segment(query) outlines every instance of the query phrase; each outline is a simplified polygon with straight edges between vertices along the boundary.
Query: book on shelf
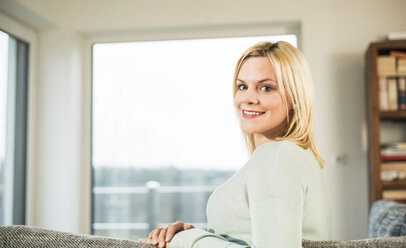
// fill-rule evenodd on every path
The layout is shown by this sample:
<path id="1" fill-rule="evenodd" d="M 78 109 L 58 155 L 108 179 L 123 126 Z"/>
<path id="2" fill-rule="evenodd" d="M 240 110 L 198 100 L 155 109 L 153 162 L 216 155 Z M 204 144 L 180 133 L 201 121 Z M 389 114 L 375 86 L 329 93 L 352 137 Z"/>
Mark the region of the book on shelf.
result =
<path id="1" fill-rule="evenodd" d="M 383 190 L 382 193 L 382 198 L 388 200 L 406 200 L 406 190 L 403 190 L 396 189 L 392 190 Z"/>
<path id="2" fill-rule="evenodd" d="M 406 52 L 402 51 L 399 51 L 394 50 L 390 51 L 390 56 L 401 58 L 406 58 Z"/>
<path id="3" fill-rule="evenodd" d="M 398 102 L 399 110 L 406 110 L 406 79 L 405 77 L 401 77 L 400 79 L 399 77 L 398 88 Z"/>
<path id="4" fill-rule="evenodd" d="M 392 51 L 391 50 L 390 55 L 382 55 L 377 57 L 377 70 L 378 76 L 382 77 L 383 76 L 406 76 L 406 57 L 405 52 L 397 51 Z"/>
<path id="5" fill-rule="evenodd" d="M 404 142 L 395 142 L 391 143 L 387 143 L 381 144 L 381 160 L 384 161 L 406 161 L 406 143 Z"/>
<path id="6" fill-rule="evenodd" d="M 396 75 L 396 57 L 392 56 L 378 56 L 377 59 L 377 68 L 378 76 L 391 76 Z"/>
<path id="7" fill-rule="evenodd" d="M 378 85 L 379 87 L 379 106 L 381 111 L 387 111 L 389 110 L 388 103 L 388 94 L 387 85 L 387 81 L 386 77 L 379 77 Z"/>
<path id="8" fill-rule="evenodd" d="M 381 160 L 384 161 L 406 161 L 406 155 L 381 155 Z"/>
<path id="9" fill-rule="evenodd" d="M 381 168 L 381 180 L 384 181 L 406 181 L 406 161 L 402 161 L 404 162 L 386 162 L 382 163 Z"/>
<path id="10" fill-rule="evenodd" d="M 403 75 L 406 73 L 406 58 L 397 58 L 397 69 L 396 67 L 398 74 Z"/>
<path id="11" fill-rule="evenodd" d="M 406 171 L 381 171 L 381 180 L 384 181 L 406 181 Z"/>
<path id="12" fill-rule="evenodd" d="M 406 157 L 406 150 L 402 149 L 386 148 L 382 149 L 381 150 L 381 155 L 405 155 Z"/>
<path id="13" fill-rule="evenodd" d="M 405 150 L 406 148 L 406 142 L 392 142 L 390 143 L 383 143 L 380 145 L 381 149 L 385 149 L 389 148 L 394 149 L 398 149 Z"/>
<path id="14" fill-rule="evenodd" d="M 398 97 L 397 82 L 396 78 L 389 78 L 387 79 L 388 97 L 388 109 L 391 111 L 397 111 L 398 107 Z"/>
<path id="15" fill-rule="evenodd" d="M 401 111 L 406 110 L 406 77 L 378 77 L 379 101 L 379 107 L 380 111 Z"/>

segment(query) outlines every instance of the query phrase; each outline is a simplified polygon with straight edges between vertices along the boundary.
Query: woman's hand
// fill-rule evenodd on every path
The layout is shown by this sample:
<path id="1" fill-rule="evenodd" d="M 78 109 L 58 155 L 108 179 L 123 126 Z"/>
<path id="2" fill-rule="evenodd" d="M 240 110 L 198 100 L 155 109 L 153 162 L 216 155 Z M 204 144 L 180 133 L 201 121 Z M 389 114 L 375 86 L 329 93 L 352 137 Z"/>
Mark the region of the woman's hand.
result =
<path id="1" fill-rule="evenodd" d="M 157 228 L 154 230 L 149 234 L 149 238 L 145 239 L 142 239 L 138 240 L 139 242 L 149 244 L 160 247 L 160 248 L 164 247 L 169 248 L 167 244 L 168 243 L 170 242 L 175 234 L 182 231 L 194 228 L 194 226 L 190 224 L 184 223 L 180 221 L 176 221 L 176 222 L 170 224 L 165 228 Z"/>

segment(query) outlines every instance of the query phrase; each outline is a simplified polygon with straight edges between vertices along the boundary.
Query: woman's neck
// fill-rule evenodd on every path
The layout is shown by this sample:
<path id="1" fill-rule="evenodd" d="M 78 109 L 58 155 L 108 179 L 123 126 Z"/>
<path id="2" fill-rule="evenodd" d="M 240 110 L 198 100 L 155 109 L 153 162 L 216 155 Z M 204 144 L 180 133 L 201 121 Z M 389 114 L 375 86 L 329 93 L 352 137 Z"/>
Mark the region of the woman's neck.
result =
<path id="1" fill-rule="evenodd" d="M 278 137 L 283 137 L 286 131 L 287 127 L 283 124 L 281 124 L 281 125 L 264 133 L 254 133 L 253 135 L 254 139 L 255 147 L 258 147 L 263 144 L 270 141 L 274 140 Z"/>
<path id="2" fill-rule="evenodd" d="M 267 138 L 265 135 L 255 133 L 254 136 L 255 147 L 258 147 L 263 144 L 272 140 L 272 139 Z"/>

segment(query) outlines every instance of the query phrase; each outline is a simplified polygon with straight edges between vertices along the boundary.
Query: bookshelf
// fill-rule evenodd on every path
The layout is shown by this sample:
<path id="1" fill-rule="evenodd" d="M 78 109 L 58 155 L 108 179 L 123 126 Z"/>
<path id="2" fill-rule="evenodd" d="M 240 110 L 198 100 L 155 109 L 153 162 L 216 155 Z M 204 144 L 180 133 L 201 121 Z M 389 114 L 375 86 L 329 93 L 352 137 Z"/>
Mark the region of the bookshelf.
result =
<path id="1" fill-rule="evenodd" d="M 384 141 L 399 142 L 406 142 L 406 110 L 401 110 L 383 111 L 380 98 L 380 80 L 382 77 L 396 79 L 399 83 L 399 78 L 406 77 L 404 72 L 382 72 L 382 65 L 380 64 L 378 69 L 378 57 L 385 56 L 389 56 L 391 51 L 395 51 L 406 52 L 406 40 L 399 40 L 395 41 L 388 41 L 371 43 L 368 48 L 365 56 L 366 64 L 366 115 L 368 135 L 367 134 L 368 150 L 368 168 L 369 198 L 369 207 L 375 201 L 383 199 L 383 191 L 406 190 L 406 180 L 388 181 L 381 180 L 381 174 L 383 163 L 381 156 L 381 145 Z"/>

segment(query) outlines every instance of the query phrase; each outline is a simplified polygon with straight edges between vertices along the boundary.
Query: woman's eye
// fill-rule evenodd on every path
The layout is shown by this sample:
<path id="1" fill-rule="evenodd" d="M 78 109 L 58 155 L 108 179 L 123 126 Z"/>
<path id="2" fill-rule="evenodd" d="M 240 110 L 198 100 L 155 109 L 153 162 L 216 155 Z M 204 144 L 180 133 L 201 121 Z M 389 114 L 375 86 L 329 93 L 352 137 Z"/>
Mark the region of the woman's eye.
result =
<path id="1" fill-rule="evenodd" d="M 243 84 L 239 84 L 241 85 L 238 85 L 238 89 L 241 90 L 245 90 L 246 88 L 247 87 Z"/>
<path id="2" fill-rule="evenodd" d="M 263 86 L 262 85 L 261 90 L 265 92 L 269 92 L 269 91 L 273 90 L 273 88 L 269 86 Z"/>

